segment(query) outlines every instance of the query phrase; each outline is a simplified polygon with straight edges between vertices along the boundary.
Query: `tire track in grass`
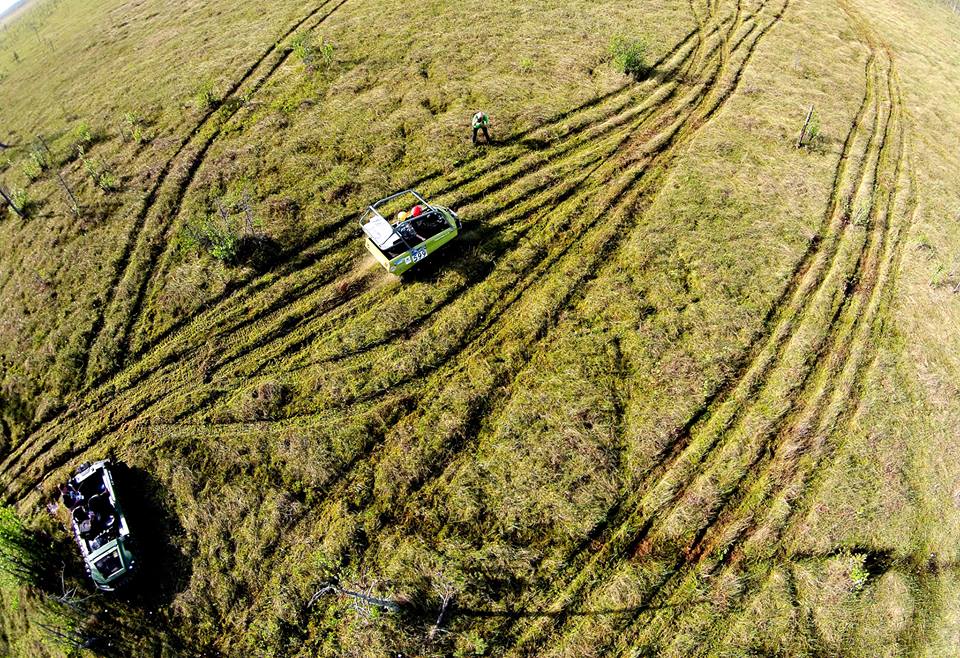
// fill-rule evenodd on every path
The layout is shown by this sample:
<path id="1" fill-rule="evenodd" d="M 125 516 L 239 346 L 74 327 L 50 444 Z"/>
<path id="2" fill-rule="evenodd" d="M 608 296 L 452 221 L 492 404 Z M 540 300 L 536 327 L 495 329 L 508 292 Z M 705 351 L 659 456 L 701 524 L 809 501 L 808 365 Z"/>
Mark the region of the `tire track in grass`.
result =
<path id="1" fill-rule="evenodd" d="M 556 120 L 543 125 L 537 126 L 524 133 L 520 133 L 520 137 L 526 137 L 532 134 L 536 134 L 537 131 L 544 130 L 558 122 L 566 119 L 572 116 L 577 116 L 584 107 L 588 109 L 596 103 L 592 101 L 583 106 L 567 112 L 559 116 Z M 689 34 L 659 61 L 657 65 L 669 62 L 675 54 L 681 51 L 684 45 L 689 39 Z M 164 333 L 154 347 L 163 344 L 180 331 L 187 323 L 186 321 L 179 326 L 174 326 L 171 331 Z M 66 418 L 73 417 L 77 413 L 78 405 L 74 405 L 68 410 L 57 415 L 52 422 L 59 422 Z M 317 264 L 315 259 L 309 259 L 298 258 L 289 270 L 295 272 L 306 260 L 306 264 Z M 262 278 L 253 286 L 249 286 L 246 288 L 262 289 L 264 285 Z M 205 313 L 209 315 L 218 313 L 217 303 L 215 307 L 206 309 Z M 354 238 L 353 233 L 347 235 L 339 242 L 341 244 Z M 350 218 L 349 214 L 337 223 L 342 225 L 346 220 Z M 615 91 L 618 93 L 630 85 L 625 85 L 624 87 Z M 229 290 L 225 297 L 229 297 L 231 292 L 238 292 Z M 92 408 L 97 405 L 87 405 Z M 246 292 L 245 289 L 239 292 Z M 169 355 L 168 359 L 173 357 Z M 296 29 L 295 27 L 290 33 Z M 576 128 L 577 131 L 581 128 Z M 601 100 L 605 99 L 604 96 Z"/>
<path id="2" fill-rule="evenodd" d="M 700 526 L 691 538 L 683 537 L 682 543 L 688 544 L 684 552 L 693 564 L 686 565 L 672 578 L 673 582 L 659 593 L 657 602 L 670 601 L 670 593 L 700 577 L 701 562 L 709 563 L 719 553 L 721 562 L 729 557 L 741 538 L 752 534 L 756 520 L 772 509 L 767 503 L 785 486 L 796 487 L 795 457 L 815 448 L 804 441 L 813 430 L 822 435 L 824 426 L 834 427 L 837 410 L 832 407 L 839 399 L 844 405 L 850 401 L 850 390 L 837 388 L 830 379 L 837 367 L 843 373 L 854 364 L 858 373 L 864 359 L 850 359 L 850 352 L 862 352 L 864 335 L 871 334 L 873 314 L 862 309 L 883 295 L 884 287 L 875 285 L 883 268 L 882 251 L 888 247 L 885 233 L 888 209 L 874 206 L 871 216 L 884 218 L 876 222 L 878 228 L 865 237 L 865 243 L 858 262 L 859 282 L 855 291 L 847 294 L 842 311 L 830 329 L 829 345 L 798 397 L 798 406 L 776 432 L 772 444 L 750 464 L 724 497 L 718 514 L 711 514 L 712 521 Z M 644 629 L 645 635 L 658 645 L 664 637 L 656 638 L 656 628 L 665 633 L 676 624 L 670 618 L 680 614 L 680 607 L 655 614 L 656 624 L 652 623 Z M 825 418 L 828 411 L 835 412 Z"/>
<path id="3" fill-rule="evenodd" d="M 857 130 L 865 115 L 870 97 L 868 89 L 843 145 L 831 188 L 835 191 L 828 206 L 824 221 L 791 275 L 788 284 L 770 308 L 763 322 L 763 330 L 752 339 L 747 355 L 734 369 L 738 373 L 714 391 L 690 417 L 686 423 L 674 432 L 664 448 L 663 458 L 655 461 L 654 465 L 637 479 L 638 482 L 647 483 L 660 480 L 675 463 L 689 443 L 694 429 L 709 421 L 747 380 L 743 397 L 748 397 L 756 386 L 753 382 L 763 374 L 750 375 L 750 367 L 760 360 L 764 352 L 770 349 L 768 341 L 776 334 L 775 328 L 789 325 L 790 319 L 787 315 L 789 301 L 800 293 L 804 299 L 809 295 L 801 291 L 801 284 L 817 258 L 823 254 L 825 233 L 839 200 L 841 182 L 853 149 Z M 606 519 L 576 547 L 565 562 L 566 566 L 561 573 L 560 579 L 567 581 L 584 568 L 584 563 L 590 556 L 591 545 L 604 545 L 609 541 L 612 530 L 622 524 L 628 510 L 639 498 L 638 492 L 632 492 L 616 501 Z M 786 339 L 787 335 L 781 335 L 773 342 L 777 350 Z"/>
<path id="4" fill-rule="evenodd" d="M 713 539 L 709 551 L 700 562 L 695 573 L 687 578 L 730 577 L 747 558 L 753 563 L 761 562 L 741 578 L 743 583 L 723 620 L 738 617 L 743 613 L 752 595 L 762 589 L 778 564 L 790 559 L 789 551 L 781 542 L 804 516 L 816 493 L 815 483 L 840 450 L 853 428 L 863 390 L 865 377 L 875 363 L 877 338 L 882 334 L 898 266 L 905 228 L 884 226 L 883 244 L 877 247 L 881 252 L 874 287 L 864 291 L 865 319 L 850 331 L 856 334 L 848 347 L 849 355 L 843 364 L 836 386 L 829 390 L 812 436 L 799 433 L 794 440 L 799 446 L 793 462 L 784 458 L 788 481 L 781 487 L 764 489 L 760 481 L 741 506 L 736 524 L 718 539 Z M 715 650 L 718 643 L 725 639 L 725 626 L 718 623 L 707 629 L 709 641 L 704 645 L 707 650 Z M 884 210 L 888 217 L 896 213 L 897 185 L 889 190 L 887 206 Z M 675 614 L 682 615 L 685 610 L 681 608 Z"/>
<path id="5" fill-rule="evenodd" d="M 703 530 L 695 539 L 691 546 L 688 550 L 688 554 L 696 554 L 704 550 L 703 548 L 698 548 L 703 537 L 707 530 Z M 666 629 L 673 626 L 669 624 L 652 627 L 647 627 L 648 635 L 655 638 L 657 636 L 657 632 L 666 632 Z M 870 259 L 876 254 L 871 251 L 871 256 L 866 258 L 866 262 L 875 262 L 877 259 Z M 807 421 L 803 422 L 802 427 L 810 425 L 812 421 Z M 822 369 L 820 373 L 822 379 L 826 376 Z M 835 337 L 839 336 L 842 332 L 835 333 Z M 621 649 L 626 642 L 625 640 L 624 640 L 621 644 Z M 865 258 L 861 257 L 861 262 L 863 262 Z M 870 278 L 870 273 L 868 272 L 868 281 Z M 667 610 L 673 610 L 673 608 L 667 608 Z M 665 601 L 667 599 L 660 599 L 661 601 Z M 670 613 L 663 613 L 664 615 L 668 615 Z M 748 469 L 748 471 L 752 471 L 752 469 Z"/>
<path id="6" fill-rule="evenodd" d="M 623 552 L 624 551 L 611 550 L 609 551 L 604 551 L 608 554 L 613 555 L 618 554 Z M 850 141 L 848 137 L 848 146 Z M 782 16 L 782 11 L 781 14 Z"/>
<path id="7" fill-rule="evenodd" d="M 861 337 L 854 345 L 854 356 L 848 359 L 839 380 L 843 386 L 837 388 L 830 402 L 829 415 L 821 424 L 798 461 L 795 480 L 776 494 L 775 502 L 761 512 L 774 518 L 751 523 L 743 533 L 736 537 L 737 543 L 727 550 L 720 562 L 720 569 L 734 568 L 751 548 L 760 555 L 767 555 L 765 569 L 758 577 L 750 579 L 743 595 L 762 586 L 770 574 L 777 560 L 789 559 L 789 550 L 783 543 L 809 511 L 827 467 L 834 459 L 848 439 L 858 412 L 866 377 L 876 360 L 876 344 L 884 332 L 902 252 L 903 238 L 909 230 L 909 218 L 916 206 L 913 181 L 909 176 L 909 160 L 905 161 L 906 137 L 904 111 L 894 73 L 887 77 L 894 109 L 899 116 L 900 154 L 896 161 L 896 171 L 885 208 L 887 237 L 883 246 L 884 253 L 875 285 L 868 303 L 867 320 L 858 327 Z M 904 176 L 908 178 L 905 187 L 909 190 L 905 196 L 897 182 Z M 731 614 L 741 614 L 745 603 L 742 599 Z M 902 226 L 894 226 L 893 221 L 898 215 L 906 218 Z M 714 631 L 713 644 L 717 643 L 722 628 Z M 780 516 L 774 514 L 775 510 L 785 510 Z"/>
<path id="8" fill-rule="evenodd" d="M 148 217 L 159 196 L 160 191 L 173 169 L 174 163 L 200 133 L 216 117 L 219 107 L 213 107 L 208 110 L 190 132 L 180 142 L 175 152 L 161 168 L 156 180 L 148 192 L 143 205 L 131 226 L 122 251 L 114 269 L 114 275 L 107 289 L 104 303 L 101 305 L 91 329 L 91 337 L 83 354 L 81 369 L 84 380 L 90 381 L 91 377 L 89 370 L 89 354 L 99 340 L 105 323 L 105 314 L 113 306 L 117 289 L 122 281 L 127 277 L 132 258 L 137 247 L 141 242 L 145 225 Z M 241 76 L 228 90 L 225 96 L 229 98 L 238 92 L 241 86 L 253 76 L 256 71 L 287 37 L 333 0 L 324 0 L 320 5 L 295 24 L 283 37 L 265 50 L 262 54 Z"/>
<path id="9" fill-rule="evenodd" d="M 177 383 L 190 378 L 199 366 L 200 359 L 166 363 L 158 370 L 152 372 L 142 381 L 124 391 L 123 395 L 107 400 L 101 414 L 110 414 L 109 419 L 97 418 L 97 414 L 91 414 L 103 425 L 86 431 L 88 438 L 99 437 L 121 430 L 139 416 L 163 401 L 175 400 L 195 394 L 195 390 L 182 390 Z M 33 455 L 28 458 L 20 451 L 3 463 L 3 476 L 14 481 L 24 474 L 34 459 L 46 455 L 63 442 L 63 433 L 72 427 L 60 427 L 51 431 L 45 442 L 38 447 L 34 445 Z M 93 446 L 90 442 L 78 444 L 75 439 L 65 452 L 52 461 L 55 467 L 59 467 L 81 452 Z M 329 311 L 350 300 L 338 296 L 338 289 L 325 289 L 327 299 L 318 301 L 322 308 Z M 357 278 L 363 285 L 371 284 L 374 280 L 368 271 Z M 77 421 L 78 428 L 83 428 L 85 424 L 82 418 Z"/>
<path id="10" fill-rule="evenodd" d="M 54 438 L 46 444 L 44 446 L 44 450 L 50 447 L 51 447 L 52 443 L 56 442 L 56 439 Z M 142 405 L 141 405 L 137 407 L 138 411 L 142 411 Z M 43 450 L 40 451 L 43 452 Z"/>
<path id="11" fill-rule="evenodd" d="M 183 177 L 176 180 L 169 208 L 160 208 L 157 220 L 157 237 L 143 239 L 140 243 L 147 252 L 145 260 L 147 267 L 136 272 L 137 280 L 130 284 L 133 291 L 133 301 L 124 321 L 118 330 L 117 341 L 120 358 L 124 363 L 129 359 L 131 332 L 135 323 L 139 320 L 147 290 L 157 271 L 165 272 L 173 228 L 176 224 L 187 191 L 191 185 L 208 151 L 218 137 L 222 128 L 243 106 L 242 101 L 230 110 L 228 104 L 246 78 L 228 92 L 224 106 L 229 110 L 220 116 L 218 121 L 211 122 L 210 134 L 206 136 L 185 165 L 186 171 Z M 307 30 L 316 30 L 349 0 L 341 0 L 334 5 L 332 0 L 327 0 L 290 29 L 286 34 L 269 49 L 268 53 L 279 52 L 277 59 L 252 86 L 247 95 L 255 94 L 289 58 L 294 51 L 287 47 L 280 49 L 280 44 L 322 10 L 330 6 Z M 129 271 L 123 279 L 131 277 Z"/>

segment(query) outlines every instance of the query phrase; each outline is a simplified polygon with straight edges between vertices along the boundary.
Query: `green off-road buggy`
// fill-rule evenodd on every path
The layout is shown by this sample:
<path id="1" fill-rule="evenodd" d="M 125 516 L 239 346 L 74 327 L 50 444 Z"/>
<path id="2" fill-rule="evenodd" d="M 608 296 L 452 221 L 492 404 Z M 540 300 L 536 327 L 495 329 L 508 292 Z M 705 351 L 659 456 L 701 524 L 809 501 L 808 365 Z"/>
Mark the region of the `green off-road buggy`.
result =
<path id="1" fill-rule="evenodd" d="M 108 461 L 99 461 L 81 466 L 73 477 L 61 489 L 64 502 L 71 514 L 71 524 L 87 570 L 98 590 L 112 591 L 132 573 L 136 562 L 130 548 L 130 532 L 127 521 L 117 499 L 116 490 Z"/>
<path id="2" fill-rule="evenodd" d="M 414 190 L 407 190 L 385 198 L 368 207 L 361 217 L 360 224 L 366 236 L 366 247 L 386 270 L 399 276 L 456 237 L 461 229 L 461 223 L 456 213 L 448 208 L 430 204 Z M 396 211 L 393 221 L 386 219 L 391 216 L 392 211 Z"/>

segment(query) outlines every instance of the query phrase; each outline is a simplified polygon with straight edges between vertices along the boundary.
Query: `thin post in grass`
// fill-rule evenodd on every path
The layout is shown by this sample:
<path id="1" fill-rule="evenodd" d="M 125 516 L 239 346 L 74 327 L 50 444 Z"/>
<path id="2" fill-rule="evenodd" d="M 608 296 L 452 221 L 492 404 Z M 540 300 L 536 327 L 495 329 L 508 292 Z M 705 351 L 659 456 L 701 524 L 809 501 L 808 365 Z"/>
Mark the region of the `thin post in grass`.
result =
<path id="1" fill-rule="evenodd" d="M 797 141 L 796 148 L 799 149 L 802 147 L 804 138 L 806 134 L 808 128 L 813 116 L 814 110 L 814 105 L 811 105 L 807 114 L 805 120 L 803 124 Z"/>
<path id="2" fill-rule="evenodd" d="M 71 210 L 76 217 L 80 218 L 80 208 L 76 198 L 67 184 L 59 169 L 57 169 L 56 174 L 60 184 L 69 199 Z M 37 139 L 46 152 L 51 163 L 54 161 L 52 152 L 42 136 L 38 134 Z"/>
<path id="3" fill-rule="evenodd" d="M 74 215 L 79 218 L 81 213 L 79 205 L 74 195 L 67 184 L 59 170 L 57 170 L 57 177 L 61 185 L 69 199 L 71 204 L 70 208 Z"/>
<path id="4" fill-rule="evenodd" d="M 0 195 L 6 202 L 21 219 L 26 219 L 25 214 L 22 209 L 17 207 L 13 200 L 3 188 L 4 187 L 0 186 Z"/>

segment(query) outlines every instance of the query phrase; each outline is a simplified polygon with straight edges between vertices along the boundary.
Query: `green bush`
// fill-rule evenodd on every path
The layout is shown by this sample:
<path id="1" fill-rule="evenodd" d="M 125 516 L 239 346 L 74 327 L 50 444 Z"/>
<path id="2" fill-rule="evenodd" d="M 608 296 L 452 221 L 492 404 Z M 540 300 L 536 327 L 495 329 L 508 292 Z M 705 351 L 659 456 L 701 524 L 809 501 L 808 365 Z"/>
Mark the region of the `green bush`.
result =
<path id="1" fill-rule="evenodd" d="M 648 69 L 645 59 L 646 55 L 646 46 L 642 39 L 618 35 L 613 38 L 609 47 L 609 55 L 614 65 L 618 71 L 636 78 L 641 78 L 647 73 Z"/>
<path id="2" fill-rule="evenodd" d="M 210 81 L 204 81 L 196 91 L 194 97 L 197 108 L 202 110 L 214 107 L 218 104 L 219 100 L 214 91 L 214 84 Z"/>
<path id="3" fill-rule="evenodd" d="M 45 152 L 39 148 L 35 148 L 30 153 L 29 158 L 23 169 L 26 177 L 31 181 L 38 179 L 49 166 L 49 161 Z"/>
<path id="4" fill-rule="evenodd" d="M 236 262 L 240 237 L 240 229 L 225 212 L 217 215 L 203 215 L 187 223 L 181 232 L 180 243 L 183 248 L 206 252 L 216 259 L 227 264 Z"/>
<path id="5" fill-rule="evenodd" d="M 116 191 L 119 187 L 119 181 L 115 175 L 107 168 L 105 163 L 101 160 L 99 166 L 91 159 L 86 157 L 85 149 L 78 145 L 77 150 L 78 156 L 82 162 L 87 173 L 96 186 L 106 193 Z"/>
<path id="6" fill-rule="evenodd" d="M 27 190 L 22 188 L 15 188 L 10 190 L 9 195 L 13 203 L 20 211 L 24 216 L 28 215 L 32 202 Z M 14 209 L 8 206 L 9 213 L 14 213 Z"/>
<path id="7" fill-rule="evenodd" d="M 43 174 L 43 169 L 37 165 L 34 160 L 30 159 L 23 166 L 23 172 L 28 181 L 32 182 L 38 179 Z"/>
<path id="8" fill-rule="evenodd" d="M 859 553 L 853 553 L 851 556 L 853 563 L 849 575 L 853 592 L 857 592 L 863 589 L 869 579 L 870 575 L 865 565 L 867 554 Z"/>
<path id="9" fill-rule="evenodd" d="M 87 147 L 93 142 L 93 132 L 89 125 L 85 123 L 81 123 L 74 128 L 74 139 L 77 145 Z"/>
<path id="10" fill-rule="evenodd" d="M 814 114 L 808 126 L 807 133 L 807 144 L 812 147 L 817 144 L 821 136 L 821 126 L 819 118 L 816 114 Z"/>

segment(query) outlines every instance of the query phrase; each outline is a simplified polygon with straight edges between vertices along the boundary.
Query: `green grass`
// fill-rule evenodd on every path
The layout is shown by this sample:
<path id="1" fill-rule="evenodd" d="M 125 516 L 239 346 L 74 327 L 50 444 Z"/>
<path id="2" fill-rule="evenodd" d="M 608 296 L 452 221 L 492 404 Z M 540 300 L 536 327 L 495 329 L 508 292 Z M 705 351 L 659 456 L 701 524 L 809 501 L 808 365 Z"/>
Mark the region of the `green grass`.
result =
<path id="1" fill-rule="evenodd" d="M 437 1 L 174 5 L 38 0 L 0 30 L 0 143 L 0 182 L 30 199 L 29 216 L 0 219 L 0 483 L 29 528 L 58 538 L 70 585 L 84 587 L 63 521 L 42 511 L 58 483 L 80 462 L 109 455 L 134 467 L 130 499 L 156 522 L 143 531 L 151 573 L 133 594 L 84 600 L 78 620 L 48 602 L 62 594 L 60 580 L 0 590 L 0 645 L 14 655 L 62 655 L 46 625 L 105 639 L 126 654 L 321 655 L 945 655 L 956 632 L 958 505 L 957 298 L 957 156 L 948 152 L 960 79 L 950 36 L 959 18 L 943 3 L 803 0 L 699 3 L 512 2 L 459 8 Z M 411 185 L 464 218 L 462 238 L 403 282 L 385 275 L 363 249 L 355 219 L 365 204 Z M 401 604 L 397 615 L 337 593 L 312 596 L 327 583 Z M 491 116 L 494 146 L 473 148 L 468 118 L 480 108 Z M 795 149 L 797 131 L 811 103 L 817 108 L 817 144 Z M 37 155 L 36 134 L 51 146 Z"/>

